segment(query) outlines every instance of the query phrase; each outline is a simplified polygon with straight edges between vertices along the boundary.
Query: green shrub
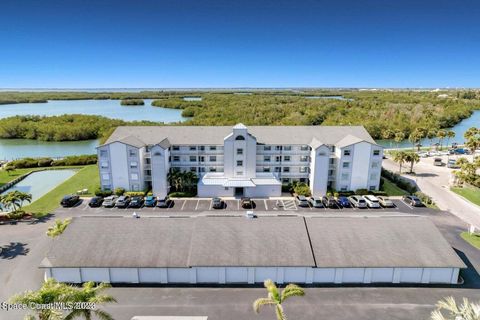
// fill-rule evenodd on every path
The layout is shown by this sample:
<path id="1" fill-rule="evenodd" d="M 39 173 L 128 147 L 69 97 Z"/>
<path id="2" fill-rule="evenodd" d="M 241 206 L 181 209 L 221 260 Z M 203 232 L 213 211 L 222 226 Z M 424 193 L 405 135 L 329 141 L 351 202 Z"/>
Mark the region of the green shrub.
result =
<path id="1" fill-rule="evenodd" d="M 355 194 L 360 195 L 368 195 L 369 193 L 370 192 L 366 189 L 360 188 L 362 189 L 357 189 L 355 192 Z"/>
<path id="2" fill-rule="evenodd" d="M 311 192 L 309 187 L 306 183 L 300 182 L 299 183 L 295 183 L 293 188 L 295 193 L 298 195 L 309 196 L 311 195 Z"/>
<path id="3" fill-rule="evenodd" d="M 97 190 L 96 188 L 95 195 L 98 196 L 105 197 L 109 196 L 113 194 L 113 191 L 109 190 L 103 190 L 99 188 Z"/>
<path id="4" fill-rule="evenodd" d="M 7 217 L 12 220 L 17 220 L 22 219 L 25 214 L 26 213 L 22 210 L 16 210 L 18 211 L 11 212 L 7 214 Z"/>
<path id="5" fill-rule="evenodd" d="M 124 195 L 132 197 L 137 196 L 141 196 L 141 197 L 145 196 L 145 192 L 141 191 L 127 191 L 129 192 L 125 192 Z"/>
<path id="6" fill-rule="evenodd" d="M 340 196 L 339 192 L 334 192 L 333 194 L 335 198 L 338 198 Z"/>
<path id="7" fill-rule="evenodd" d="M 50 158 L 41 158 L 43 159 L 39 159 L 37 163 L 38 167 L 50 167 L 52 164 L 53 160 Z"/>
<path id="8" fill-rule="evenodd" d="M 57 160 L 53 161 L 52 165 L 55 166 L 70 166 L 83 165 L 96 164 L 97 162 L 97 156 L 95 155 L 80 155 L 78 156 L 69 156 L 62 159 Z"/>
<path id="9" fill-rule="evenodd" d="M 38 161 L 37 159 L 29 158 L 22 158 L 24 159 L 20 159 L 12 161 L 8 164 L 13 166 L 18 169 L 23 168 L 31 168 L 38 167 Z"/>
<path id="10" fill-rule="evenodd" d="M 281 186 L 282 192 L 287 192 L 292 193 L 293 191 L 293 186 L 290 182 L 289 184 L 282 184 L 282 188 Z"/>
<path id="11" fill-rule="evenodd" d="M 418 191 L 419 192 L 415 192 L 415 194 L 424 204 L 429 205 L 434 205 L 434 203 L 433 199 L 429 196 L 422 192 Z"/>
<path id="12" fill-rule="evenodd" d="M 115 187 L 114 194 L 118 196 L 122 196 L 125 192 L 125 189 L 123 188 L 116 188 Z"/>
<path id="13" fill-rule="evenodd" d="M 145 104 L 143 99 L 122 99 L 120 103 L 123 106 L 128 106 L 143 105 Z"/>
<path id="14" fill-rule="evenodd" d="M 172 192 L 168 195 L 171 197 L 175 197 L 179 198 L 184 197 L 195 197 L 197 195 L 196 192 L 190 192 L 186 191 L 188 192 Z"/>
<path id="15" fill-rule="evenodd" d="M 371 193 L 376 196 L 388 196 L 386 192 L 384 191 L 380 191 L 374 190 L 376 191 L 372 191 Z"/>

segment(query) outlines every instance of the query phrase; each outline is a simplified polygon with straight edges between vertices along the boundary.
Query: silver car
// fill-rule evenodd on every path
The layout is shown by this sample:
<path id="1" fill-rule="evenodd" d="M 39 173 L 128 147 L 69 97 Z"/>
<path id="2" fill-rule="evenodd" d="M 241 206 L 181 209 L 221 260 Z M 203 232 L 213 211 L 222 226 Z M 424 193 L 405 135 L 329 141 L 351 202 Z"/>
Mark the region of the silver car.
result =
<path id="1" fill-rule="evenodd" d="M 381 196 L 379 196 L 377 197 L 381 206 L 386 207 L 395 207 L 394 203 L 387 197 Z"/>
<path id="2" fill-rule="evenodd" d="M 381 207 L 379 202 L 378 198 L 372 195 L 366 195 L 362 198 L 364 198 L 366 202 L 368 207 L 371 208 L 379 208 Z"/>
<path id="3" fill-rule="evenodd" d="M 103 205 L 104 207 L 109 208 L 114 207 L 115 204 L 118 197 L 114 195 L 112 195 L 105 198 L 104 197 Z"/>
<path id="4" fill-rule="evenodd" d="M 354 207 L 359 208 L 367 208 L 367 203 L 363 197 L 358 195 L 353 195 L 355 196 L 351 196 L 348 198 L 350 202 L 351 202 Z"/>
<path id="5" fill-rule="evenodd" d="M 306 197 L 301 195 L 297 195 L 296 197 L 297 205 L 300 207 L 309 207 L 309 205 L 308 201 Z"/>
<path id="6" fill-rule="evenodd" d="M 317 208 L 321 208 L 325 207 L 323 205 L 322 199 L 317 197 L 310 197 L 309 202 L 312 207 Z"/>

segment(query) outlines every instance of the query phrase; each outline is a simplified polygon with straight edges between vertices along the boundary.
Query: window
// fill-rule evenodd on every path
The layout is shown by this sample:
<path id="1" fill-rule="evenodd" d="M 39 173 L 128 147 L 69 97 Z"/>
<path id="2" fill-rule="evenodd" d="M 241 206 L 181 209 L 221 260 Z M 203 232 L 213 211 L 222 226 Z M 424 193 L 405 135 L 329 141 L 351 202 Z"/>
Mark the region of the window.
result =
<path id="1" fill-rule="evenodd" d="M 180 161 L 180 156 L 173 156 L 173 161 L 176 162 Z"/>
<path id="2" fill-rule="evenodd" d="M 132 157 L 136 156 L 137 154 L 136 150 L 129 150 L 129 155 Z"/>
<path id="3" fill-rule="evenodd" d="M 329 176 L 333 176 L 334 174 L 334 170 L 329 170 L 328 174 Z"/>
<path id="4" fill-rule="evenodd" d="M 150 146 L 146 146 L 145 149 L 146 152 L 150 152 L 151 147 Z"/>
<path id="5" fill-rule="evenodd" d="M 109 167 L 109 163 L 106 161 L 102 161 L 101 164 L 101 168 L 108 168 Z"/>
<path id="6" fill-rule="evenodd" d="M 107 150 L 100 150 L 100 156 L 103 157 L 107 157 L 108 155 L 108 154 Z"/>
<path id="7" fill-rule="evenodd" d="M 102 180 L 110 180 L 110 178 L 109 174 L 102 174 Z"/>
<path id="8" fill-rule="evenodd" d="M 283 172 L 287 172 L 286 173 L 290 172 L 290 167 L 284 167 L 283 170 Z"/>
<path id="9" fill-rule="evenodd" d="M 350 162 L 343 162 L 342 165 L 343 168 L 349 168 L 350 166 Z"/>
<path id="10" fill-rule="evenodd" d="M 210 167 L 209 170 L 211 172 L 216 172 L 217 171 L 215 167 Z"/>
<path id="11" fill-rule="evenodd" d="M 318 156 L 326 156 L 326 153 L 323 151 L 322 151 L 318 153 Z"/>
<path id="12" fill-rule="evenodd" d="M 284 184 L 288 184 L 290 181 L 290 179 L 288 178 L 282 178 L 282 183 Z"/>
<path id="13" fill-rule="evenodd" d="M 276 162 L 280 162 L 281 160 L 281 156 L 276 156 Z"/>
<path id="14" fill-rule="evenodd" d="M 341 178 L 342 181 L 345 181 L 349 179 L 349 174 L 347 173 L 342 173 Z"/>
<path id="15" fill-rule="evenodd" d="M 348 150 L 344 150 L 343 153 L 344 156 L 350 156 L 351 154 L 351 150 L 347 149 Z"/>
<path id="16" fill-rule="evenodd" d="M 299 170 L 300 173 L 304 173 L 308 172 L 308 167 L 300 167 Z"/>
<path id="17" fill-rule="evenodd" d="M 236 165 L 239 166 L 243 166 L 243 161 L 241 160 L 237 160 Z"/>
<path id="18" fill-rule="evenodd" d="M 277 146 L 274 148 L 278 151 L 282 150 L 282 146 Z"/>
<path id="19" fill-rule="evenodd" d="M 204 162 L 205 161 L 205 157 L 204 156 L 200 156 L 198 157 L 199 161 L 200 162 Z"/>
<path id="20" fill-rule="evenodd" d="M 190 167 L 190 171 L 192 172 L 196 172 L 197 171 L 196 167 Z"/>
<path id="21" fill-rule="evenodd" d="M 309 150 L 309 146 L 307 145 L 302 145 L 300 148 L 301 151 L 308 151 Z"/>
<path id="22" fill-rule="evenodd" d="M 205 146 L 199 146 L 199 150 L 202 151 L 206 150 L 205 149 Z"/>
<path id="23" fill-rule="evenodd" d="M 111 185 L 107 184 L 103 184 L 102 187 L 103 190 L 111 190 Z"/>
<path id="24" fill-rule="evenodd" d="M 374 156 L 379 156 L 380 154 L 380 150 L 374 150 L 373 153 Z"/>
<path id="25" fill-rule="evenodd" d="M 330 158 L 329 160 L 329 164 L 331 165 L 335 164 L 335 159 L 334 158 Z"/>
<path id="26" fill-rule="evenodd" d="M 134 173 L 132 173 L 130 177 L 132 181 L 133 180 L 138 180 L 138 174 Z"/>
<path id="27" fill-rule="evenodd" d="M 175 151 L 179 151 L 180 150 L 179 146 L 172 146 L 172 150 Z"/>
<path id="28" fill-rule="evenodd" d="M 239 135 L 234 139 L 237 140 L 245 140 L 245 137 L 241 135 Z"/>
<path id="29" fill-rule="evenodd" d="M 229 190 L 229 187 L 225 187 L 225 190 Z"/>
<path id="30" fill-rule="evenodd" d="M 205 167 L 199 167 L 198 170 L 198 172 L 205 172 Z"/>
<path id="31" fill-rule="evenodd" d="M 307 162 L 308 160 L 308 156 L 300 156 L 300 161 L 303 162 Z"/>
<path id="32" fill-rule="evenodd" d="M 291 159 L 291 157 L 289 156 L 284 156 L 284 161 L 290 161 Z"/>
<path id="33" fill-rule="evenodd" d="M 264 146 L 264 151 L 271 151 L 271 146 Z"/>
<path id="34" fill-rule="evenodd" d="M 263 167 L 263 172 L 270 172 L 270 167 Z"/>
<path id="35" fill-rule="evenodd" d="M 276 172 L 281 172 L 281 167 L 275 167 L 274 170 Z"/>
<path id="36" fill-rule="evenodd" d="M 299 182 L 306 183 L 307 181 L 307 179 L 305 178 L 301 178 L 300 177 Z"/>
<path id="37" fill-rule="evenodd" d="M 208 148 L 212 151 L 218 150 L 217 149 L 217 147 L 215 146 L 211 146 Z"/>
<path id="38" fill-rule="evenodd" d="M 264 156 L 264 162 L 270 162 L 271 161 L 271 157 L 269 156 Z"/>
<path id="39" fill-rule="evenodd" d="M 371 186 L 370 185 L 369 190 L 375 190 L 376 188 L 376 186 Z"/>
<path id="40" fill-rule="evenodd" d="M 151 159 L 149 158 L 145 158 L 145 163 L 147 164 L 151 164 Z"/>
<path id="41" fill-rule="evenodd" d="M 284 146 L 283 150 L 286 151 L 291 151 L 292 150 L 292 146 Z"/>
<path id="42" fill-rule="evenodd" d="M 145 175 L 150 176 L 151 176 L 151 170 L 145 170 Z"/>
<path id="43" fill-rule="evenodd" d="M 236 175 L 243 175 L 243 171 L 238 171 L 237 170 Z"/>
<path id="44" fill-rule="evenodd" d="M 154 153 L 154 156 L 161 156 L 162 155 L 161 152 L 158 151 Z"/>
<path id="45" fill-rule="evenodd" d="M 331 152 L 335 152 L 335 146 L 331 146 L 330 148 Z"/>
<path id="46" fill-rule="evenodd" d="M 370 175 L 370 180 L 376 180 L 378 178 L 378 174 L 377 173 L 373 173 L 371 174 Z"/>
<path id="47" fill-rule="evenodd" d="M 379 167 L 379 163 L 377 162 L 372 162 L 371 167 L 374 168 L 378 168 Z"/>
<path id="48" fill-rule="evenodd" d="M 243 155 L 243 149 L 241 148 L 237 148 L 237 155 Z"/>
<path id="49" fill-rule="evenodd" d="M 190 156 L 190 162 L 196 162 L 197 158 L 196 156 Z"/>
<path id="50" fill-rule="evenodd" d="M 136 162 L 131 162 L 130 164 L 130 168 L 137 168 L 138 167 L 138 163 Z"/>
<path id="51" fill-rule="evenodd" d="M 139 189 L 139 185 L 138 184 L 134 184 L 133 183 L 132 188 L 134 191 L 138 191 Z"/>
<path id="52" fill-rule="evenodd" d="M 210 162 L 216 162 L 216 156 L 210 156 L 209 159 Z"/>
<path id="53" fill-rule="evenodd" d="M 189 149 L 191 151 L 195 151 L 196 150 L 196 146 L 190 146 Z"/>
<path id="54" fill-rule="evenodd" d="M 347 191 L 347 186 L 342 186 L 341 189 L 341 191 Z"/>

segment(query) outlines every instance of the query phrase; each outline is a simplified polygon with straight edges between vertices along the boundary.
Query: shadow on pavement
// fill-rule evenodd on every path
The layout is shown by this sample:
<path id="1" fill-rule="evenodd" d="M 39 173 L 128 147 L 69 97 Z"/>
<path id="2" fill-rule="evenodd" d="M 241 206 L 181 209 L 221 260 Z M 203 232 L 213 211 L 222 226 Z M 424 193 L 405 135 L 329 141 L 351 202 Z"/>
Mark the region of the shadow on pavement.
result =
<path id="1" fill-rule="evenodd" d="M 26 247 L 28 245 L 25 243 L 15 242 L 11 242 L 10 244 L 6 246 L 2 246 L 1 249 L 0 258 L 2 259 L 6 259 L 10 260 L 20 255 L 24 255 L 23 256 L 27 255 L 30 250 Z"/>
<path id="2" fill-rule="evenodd" d="M 455 248 L 453 248 L 457 254 L 467 266 L 467 269 L 465 269 L 461 270 L 460 274 L 464 280 L 465 281 L 463 285 L 463 287 L 470 288 L 480 288 L 480 276 L 474 266 L 463 252 Z"/>

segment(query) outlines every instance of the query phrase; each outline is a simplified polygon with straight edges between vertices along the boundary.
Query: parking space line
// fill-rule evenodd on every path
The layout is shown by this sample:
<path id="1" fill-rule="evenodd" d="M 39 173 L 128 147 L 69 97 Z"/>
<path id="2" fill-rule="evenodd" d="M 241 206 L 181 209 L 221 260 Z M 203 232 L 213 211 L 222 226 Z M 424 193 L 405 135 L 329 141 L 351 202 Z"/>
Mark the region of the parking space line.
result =
<path id="1" fill-rule="evenodd" d="M 414 210 L 414 208 L 408 204 L 402 199 L 401 198 L 402 203 L 403 203 L 409 208 L 412 210 Z"/>
<path id="2" fill-rule="evenodd" d="M 240 210 L 240 202 L 237 198 L 236 202 L 237 200 L 237 210 Z"/>
<path id="3" fill-rule="evenodd" d="M 268 208 L 267 201 L 268 200 L 264 199 L 265 207 L 266 211 L 268 211 Z"/>
<path id="4" fill-rule="evenodd" d="M 184 209 L 184 207 L 188 200 L 184 200 L 183 204 L 180 210 L 183 211 Z"/>
<path id="5" fill-rule="evenodd" d="M 209 211 L 212 210 L 213 202 L 213 200 L 210 200 L 209 209 Z"/>
<path id="6" fill-rule="evenodd" d="M 197 200 L 197 203 L 195 207 L 195 211 L 199 210 L 198 209 L 199 201 L 201 200 Z"/>

